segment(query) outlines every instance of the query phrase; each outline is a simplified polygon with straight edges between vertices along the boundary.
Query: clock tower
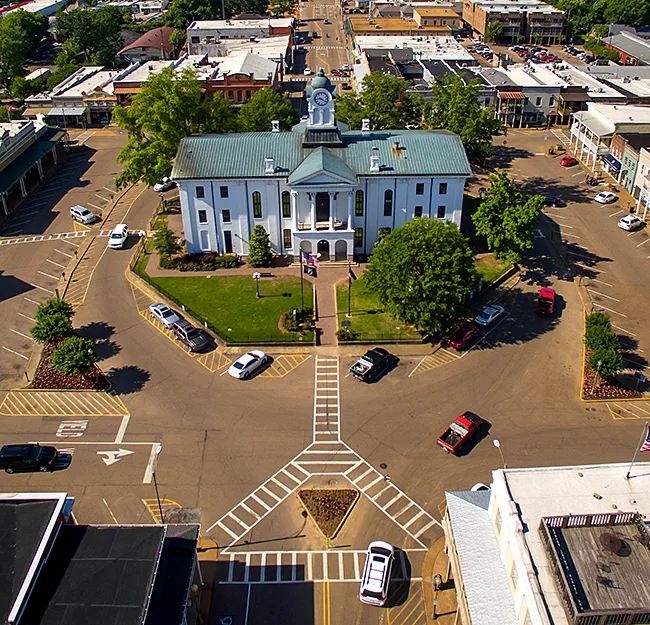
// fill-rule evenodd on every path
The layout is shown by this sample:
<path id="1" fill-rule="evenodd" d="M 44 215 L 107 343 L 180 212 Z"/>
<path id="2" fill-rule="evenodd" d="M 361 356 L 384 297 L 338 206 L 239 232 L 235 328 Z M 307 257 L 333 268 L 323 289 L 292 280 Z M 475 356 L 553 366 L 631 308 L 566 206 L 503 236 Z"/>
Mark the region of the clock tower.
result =
<path id="1" fill-rule="evenodd" d="M 313 79 L 307 89 L 308 107 L 309 118 L 308 127 L 313 128 L 335 128 L 334 109 L 335 88 L 329 79 L 325 75 L 324 70 L 321 68 Z"/>

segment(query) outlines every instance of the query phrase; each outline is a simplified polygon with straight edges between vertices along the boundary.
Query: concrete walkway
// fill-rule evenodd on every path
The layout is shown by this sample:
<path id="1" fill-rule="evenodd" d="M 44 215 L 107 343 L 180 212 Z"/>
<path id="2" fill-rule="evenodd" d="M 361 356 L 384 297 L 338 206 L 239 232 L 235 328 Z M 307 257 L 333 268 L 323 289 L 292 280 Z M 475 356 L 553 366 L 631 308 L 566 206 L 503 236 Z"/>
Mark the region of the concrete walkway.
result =
<path id="1" fill-rule="evenodd" d="M 431 546 L 424 560 L 422 571 L 424 601 L 427 625 L 455 625 L 457 621 L 457 604 L 456 591 L 453 578 L 448 578 L 448 557 L 444 551 L 445 537 L 441 537 Z M 440 575 L 443 581 L 441 588 L 436 593 L 433 582 L 435 575 Z"/>

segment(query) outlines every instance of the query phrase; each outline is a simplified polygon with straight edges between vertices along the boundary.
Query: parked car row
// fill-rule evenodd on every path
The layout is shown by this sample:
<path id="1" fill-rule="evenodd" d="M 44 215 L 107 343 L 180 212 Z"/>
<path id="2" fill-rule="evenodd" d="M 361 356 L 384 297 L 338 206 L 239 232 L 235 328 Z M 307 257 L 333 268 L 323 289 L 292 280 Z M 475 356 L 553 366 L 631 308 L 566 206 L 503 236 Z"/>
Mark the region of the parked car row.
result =
<path id="1" fill-rule="evenodd" d="M 486 328 L 492 325 L 505 314 L 505 310 L 501 305 L 493 304 L 483 308 L 475 318 L 471 321 L 461 325 L 454 330 L 449 337 L 447 344 L 457 350 L 462 350 L 469 346 L 478 336 L 480 327 Z"/>
<path id="2" fill-rule="evenodd" d="M 509 50 L 513 51 L 523 59 L 535 63 L 553 63 L 563 61 L 561 59 L 547 50 L 538 46 L 520 46 L 516 45 L 509 47 Z"/>
<path id="3" fill-rule="evenodd" d="M 491 61 L 493 58 L 493 53 L 491 49 L 486 45 L 479 42 L 467 47 L 468 51 L 472 52 L 481 56 L 487 60 L 487 61 Z"/>
<path id="4" fill-rule="evenodd" d="M 583 51 L 579 50 L 579 49 L 569 45 L 564 45 L 562 48 L 564 51 L 588 63 L 594 61 L 595 57 L 592 56 Z"/>
<path id="5" fill-rule="evenodd" d="M 173 310 L 164 304 L 156 301 L 149 306 L 150 315 L 161 322 L 167 328 L 173 330 L 174 338 L 184 344 L 190 352 L 198 352 L 206 348 L 209 344 L 209 337 L 203 330 L 195 327 Z"/>

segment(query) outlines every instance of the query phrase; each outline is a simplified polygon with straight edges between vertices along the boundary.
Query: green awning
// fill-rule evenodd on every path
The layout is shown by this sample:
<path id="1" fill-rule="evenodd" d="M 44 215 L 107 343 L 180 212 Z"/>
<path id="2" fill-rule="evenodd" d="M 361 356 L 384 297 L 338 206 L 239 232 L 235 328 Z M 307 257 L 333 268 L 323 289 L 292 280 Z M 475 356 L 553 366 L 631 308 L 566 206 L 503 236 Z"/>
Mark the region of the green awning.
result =
<path id="1" fill-rule="evenodd" d="M 38 140 L 0 172 L 0 194 L 5 192 L 14 185 L 17 180 L 22 176 L 44 155 L 60 142 L 66 132 L 60 128 L 50 127 Z"/>

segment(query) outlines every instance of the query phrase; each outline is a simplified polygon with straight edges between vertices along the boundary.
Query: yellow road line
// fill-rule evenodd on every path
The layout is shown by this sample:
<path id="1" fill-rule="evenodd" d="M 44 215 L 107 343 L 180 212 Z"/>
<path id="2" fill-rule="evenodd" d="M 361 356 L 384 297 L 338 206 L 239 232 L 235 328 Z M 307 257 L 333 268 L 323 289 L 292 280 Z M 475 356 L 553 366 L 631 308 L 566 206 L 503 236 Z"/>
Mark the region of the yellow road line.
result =
<path id="1" fill-rule="evenodd" d="M 323 625 L 331 625 L 331 601 L 330 582 L 326 580 L 323 585 Z"/>
<path id="2" fill-rule="evenodd" d="M 273 363 L 264 371 L 257 377 L 278 378 L 283 378 L 309 359 L 311 355 L 299 354 L 281 354 L 274 358 Z"/>
<path id="3" fill-rule="evenodd" d="M 622 405 L 613 402 L 606 404 L 612 418 L 616 420 L 633 419 L 643 419 L 650 416 L 650 411 L 643 408 L 639 404 L 633 403 L 629 403 Z M 633 416 L 627 416 L 622 413 L 627 413 Z M 643 405 L 650 406 L 646 401 Z M 637 414 L 639 410 L 643 414 Z"/>
<path id="4" fill-rule="evenodd" d="M 161 507 L 164 515 L 167 510 L 181 508 L 182 506 L 178 503 L 170 499 L 164 498 L 160 500 L 160 507 L 157 499 L 142 499 L 143 503 L 151 515 L 155 523 L 161 524 L 163 519 L 161 518 L 160 511 Z"/>
<path id="5" fill-rule="evenodd" d="M 415 592 L 402 606 L 399 606 L 399 608 L 393 608 L 389 610 L 389 614 L 391 618 L 389 619 L 389 623 L 394 623 L 396 619 L 398 619 L 401 613 L 408 607 L 411 602 L 419 596 L 419 592 Z M 393 615 L 392 613 L 396 610 L 398 610 L 397 614 Z M 416 602 L 416 608 L 421 600 L 421 596 L 417 604 Z"/>
<path id="6" fill-rule="evenodd" d="M 54 391 L 18 389 L 7 394 L 0 405 L 0 415 L 7 416 L 67 416 L 87 417 L 92 416 L 122 416 L 129 415 L 129 411 L 120 398 L 104 392 L 88 391 Z"/>

